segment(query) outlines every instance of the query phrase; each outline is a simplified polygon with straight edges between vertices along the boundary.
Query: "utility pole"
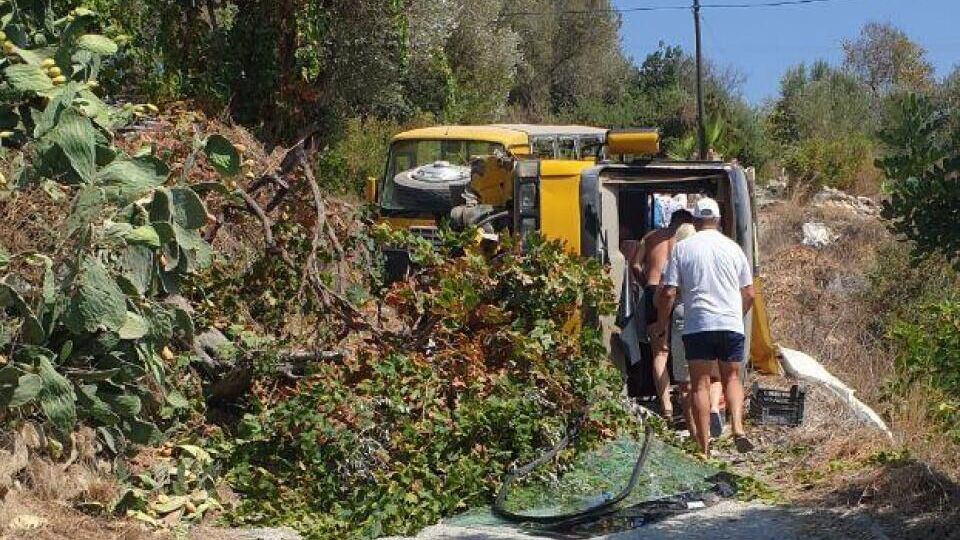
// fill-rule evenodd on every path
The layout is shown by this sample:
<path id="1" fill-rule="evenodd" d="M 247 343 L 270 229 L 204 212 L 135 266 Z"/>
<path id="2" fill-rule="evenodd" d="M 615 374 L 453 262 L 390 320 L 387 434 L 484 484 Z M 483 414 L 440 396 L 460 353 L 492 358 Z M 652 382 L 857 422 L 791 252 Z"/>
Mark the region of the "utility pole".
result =
<path id="1" fill-rule="evenodd" d="M 693 0 L 693 11 L 695 28 L 696 82 L 698 124 L 698 135 L 699 159 L 703 160 L 707 159 L 707 147 L 704 116 L 703 82 L 702 65 L 701 34 L 700 23 L 700 0 Z"/>

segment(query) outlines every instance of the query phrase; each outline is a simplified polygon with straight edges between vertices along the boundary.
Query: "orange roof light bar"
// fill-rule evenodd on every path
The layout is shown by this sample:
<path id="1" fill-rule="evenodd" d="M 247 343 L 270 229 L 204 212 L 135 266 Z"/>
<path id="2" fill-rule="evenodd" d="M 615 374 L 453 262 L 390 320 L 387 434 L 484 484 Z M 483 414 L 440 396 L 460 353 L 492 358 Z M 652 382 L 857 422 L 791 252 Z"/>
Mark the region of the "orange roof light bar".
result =
<path id="1" fill-rule="evenodd" d="M 636 129 L 609 130 L 606 137 L 607 153 L 610 154 L 648 155 L 652 156 L 659 153 L 659 134 L 657 129 L 651 128 L 640 128 Z"/>

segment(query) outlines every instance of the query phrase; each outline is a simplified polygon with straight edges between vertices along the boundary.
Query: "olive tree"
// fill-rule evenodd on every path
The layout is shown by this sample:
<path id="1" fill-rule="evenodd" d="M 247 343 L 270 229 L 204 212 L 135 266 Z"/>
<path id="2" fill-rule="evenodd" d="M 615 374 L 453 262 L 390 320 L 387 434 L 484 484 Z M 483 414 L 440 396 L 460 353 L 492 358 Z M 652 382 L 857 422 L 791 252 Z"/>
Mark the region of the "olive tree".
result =
<path id="1" fill-rule="evenodd" d="M 891 24 L 872 22 L 865 25 L 857 39 L 843 41 L 844 59 L 844 66 L 871 89 L 875 95 L 881 95 L 895 88 L 911 90 L 915 91 L 929 89 L 933 83 L 933 67 L 926 57 L 926 51 L 919 45 L 914 42 L 901 30 Z"/>

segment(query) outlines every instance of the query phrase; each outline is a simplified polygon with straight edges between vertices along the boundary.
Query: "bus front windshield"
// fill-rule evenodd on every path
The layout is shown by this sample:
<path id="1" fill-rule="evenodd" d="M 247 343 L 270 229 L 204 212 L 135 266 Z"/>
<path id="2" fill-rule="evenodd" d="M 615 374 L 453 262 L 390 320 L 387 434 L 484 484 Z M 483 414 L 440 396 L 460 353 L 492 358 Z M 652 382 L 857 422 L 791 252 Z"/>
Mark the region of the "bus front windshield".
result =
<path id="1" fill-rule="evenodd" d="M 422 139 L 397 141 L 391 145 L 387 166 L 381 205 L 383 208 L 397 210 L 419 210 L 397 200 L 394 179 L 399 173 L 439 161 L 448 162 L 452 165 L 466 166 L 473 157 L 493 154 L 499 152 L 505 152 L 504 146 L 499 143 L 470 140 L 437 140 Z"/>

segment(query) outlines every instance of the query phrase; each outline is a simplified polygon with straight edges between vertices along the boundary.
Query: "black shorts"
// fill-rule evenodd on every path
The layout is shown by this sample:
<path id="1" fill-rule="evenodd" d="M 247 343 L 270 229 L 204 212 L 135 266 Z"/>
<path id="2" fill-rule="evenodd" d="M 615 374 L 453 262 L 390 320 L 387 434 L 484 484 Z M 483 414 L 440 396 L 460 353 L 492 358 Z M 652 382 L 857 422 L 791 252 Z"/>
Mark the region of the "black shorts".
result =
<path id="1" fill-rule="evenodd" d="M 745 347 L 745 338 L 743 334 L 731 331 L 706 331 L 683 335 L 682 338 L 687 361 L 700 361 L 718 360 L 724 362 L 739 362 L 744 359 Z"/>
<path id="2" fill-rule="evenodd" d="M 647 326 L 651 325 L 657 322 L 657 309 L 654 300 L 658 285 L 646 285 L 644 288 L 644 302 L 645 322 Z"/>

